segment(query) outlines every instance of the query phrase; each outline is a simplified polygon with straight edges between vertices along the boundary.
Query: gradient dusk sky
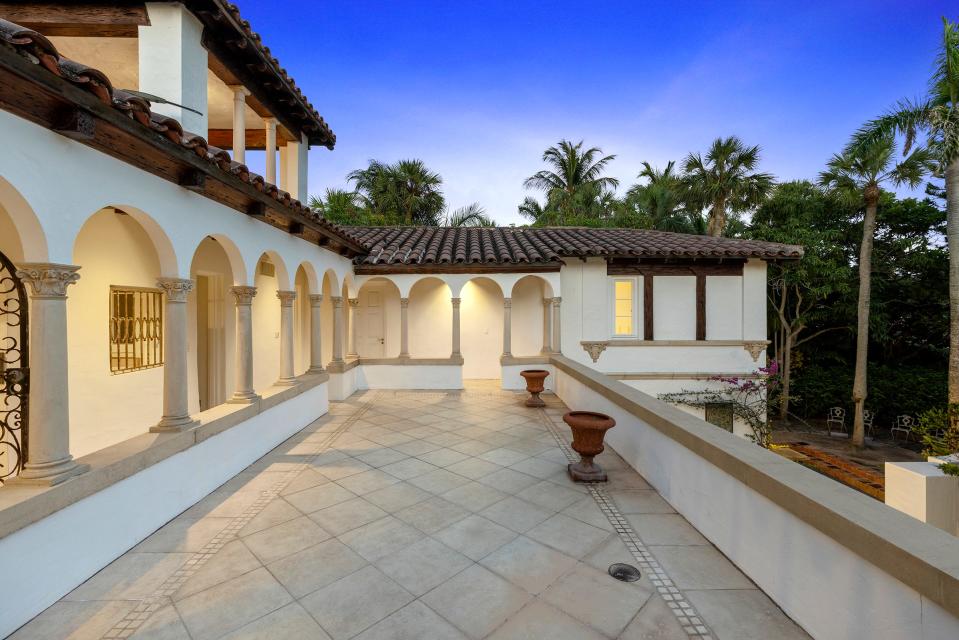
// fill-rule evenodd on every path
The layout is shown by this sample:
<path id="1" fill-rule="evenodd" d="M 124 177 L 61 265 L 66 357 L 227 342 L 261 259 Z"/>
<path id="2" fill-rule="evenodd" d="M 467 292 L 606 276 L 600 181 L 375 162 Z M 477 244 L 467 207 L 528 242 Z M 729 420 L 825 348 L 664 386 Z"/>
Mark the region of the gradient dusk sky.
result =
<path id="1" fill-rule="evenodd" d="M 278 0 L 264 3 L 246 0 L 240 9 L 338 135 L 335 150 L 313 149 L 310 160 L 310 189 L 316 195 L 328 187 L 346 187 L 345 174 L 374 158 L 385 162 L 414 156 L 442 175 L 448 203 L 454 208 L 478 201 L 499 224 L 522 223 L 515 209 L 525 195 L 522 180 L 542 167 L 542 150 L 562 138 L 581 139 L 617 156 L 609 173 L 632 185 L 644 159 L 658 166 L 704 149 L 717 136 L 735 135 L 762 148 L 762 168 L 783 179 L 813 178 L 859 125 L 905 97 L 917 97 L 924 91 L 941 33 L 941 15 L 959 19 L 956 1 L 658 2 L 399 2 Z"/>

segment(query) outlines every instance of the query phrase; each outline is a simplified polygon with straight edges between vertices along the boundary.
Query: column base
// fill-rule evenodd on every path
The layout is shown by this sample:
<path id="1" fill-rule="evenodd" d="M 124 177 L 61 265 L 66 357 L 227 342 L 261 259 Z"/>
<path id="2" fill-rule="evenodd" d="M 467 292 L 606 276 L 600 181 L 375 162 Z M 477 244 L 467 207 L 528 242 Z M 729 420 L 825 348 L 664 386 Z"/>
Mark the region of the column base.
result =
<path id="1" fill-rule="evenodd" d="M 311 374 L 321 374 L 326 372 L 323 366 L 319 365 L 315 366 L 311 366 L 306 373 Z"/>
<path id="2" fill-rule="evenodd" d="M 258 394 L 251 392 L 249 393 L 235 393 L 231 398 L 226 401 L 227 404 L 254 404 L 262 398 Z"/>
<path id="3" fill-rule="evenodd" d="M 199 425 L 201 423 L 189 416 L 183 417 L 169 418 L 164 417 L 157 425 L 151 427 L 149 431 L 154 433 L 175 432 L 181 432 Z"/>
<path id="4" fill-rule="evenodd" d="M 274 384 L 276 386 L 295 386 L 298 382 L 297 378 L 294 377 L 290 378 L 281 378 L 277 380 Z"/>
<path id="5" fill-rule="evenodd" d="M 50 463 L 36 465 L 26 464 L 19 475 L 5 481 L 5 485 L 53 486 L 89 470 L 89 465 L 77 463 L 70 455 L 69 457 Z"/>

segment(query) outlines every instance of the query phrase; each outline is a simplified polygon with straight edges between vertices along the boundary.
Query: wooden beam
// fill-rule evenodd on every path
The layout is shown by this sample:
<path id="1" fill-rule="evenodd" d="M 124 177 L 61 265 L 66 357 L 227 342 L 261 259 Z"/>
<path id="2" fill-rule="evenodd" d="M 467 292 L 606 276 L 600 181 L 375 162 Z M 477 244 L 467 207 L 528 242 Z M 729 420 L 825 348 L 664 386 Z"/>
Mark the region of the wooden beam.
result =
<path id="1" fill-rule="evenodd" d="M 233 146 L 233 129 L 208 129 L 207 140 L 209 144 L 221 149 L 232 150 Z M 245 133 L 246 142 L 244 147 L 248 150 L 265 150 L 266 144 L 265 128 L 258 129 L 247 129 Z M 293 139 L 288 130 L 283 127 L 277 126 L 277 147 L 284 146 Z"/>
<path id="2" fill-rule="evenodd" d="M 206 175 L 204 172 L 194 169 L 190 169 L 182 175 L 179 182 L 180 186 L 195 192 L 202 193 L 204 192 L 206 184 Z"/>
<path id="3" fill-rule="evenodd" d="M 676 258 L 674 262 L 649 262 L 637 260 L 627 260 L 613 259 L 607 263 L 607 275 L 636 275 L 653 274 L 659 276 L 686 276 L 711 275 L 742 276 L 745 260 L 736 259 L 727 261 L 723 260 L 701 261 L 697 260 Z"/>
<path id="4" fill-rule="evenodd" d="M 696 275 L 696 340 L 701 341 L 706 340 L 706 276 L 702 274 Z"/>
<path id="5" fill-rule="evenodd" d="M 54 131 L 72 139 L 81 141 L 94 139 L 96 131 L 96 122 L 92 115 L 80 109 L 74 108 L 68 110 L 62 117 L 60 124 L 56 125 Z"/>
<path id="6" fill-rule="evenodd" d="M 288 233 L 294 235 L 301 236 L 304 234 L 305 228 L 303 224 L 298 222 L 291 222 L 288 229 Z"/>
<path id="7" fill-rule="evenodd" d="M 138 37 L 138 26 L 145 26 L 150 24 L 144 3 L 104 2 L 87 2 L 74 4 L 45 2 L 0 2 L 0 17 L 48 36 L 121 37 Z"/>
<path id="8" fill-rule="evenodd" d="M 644 340 L 654 340 L 654 319 L 653 315 L 654 303 L 654 277 L 651 275 L 643 275 L 644 292 L 643 299 Z"/>
<path id="9" fill-rule="evenodd" d="M 252 217 L 261 219 L 265 219 L 266 215 L 266 207 L 264 203 L 258 201 L 251 203 L 247 210 L 247 214 Z"/>

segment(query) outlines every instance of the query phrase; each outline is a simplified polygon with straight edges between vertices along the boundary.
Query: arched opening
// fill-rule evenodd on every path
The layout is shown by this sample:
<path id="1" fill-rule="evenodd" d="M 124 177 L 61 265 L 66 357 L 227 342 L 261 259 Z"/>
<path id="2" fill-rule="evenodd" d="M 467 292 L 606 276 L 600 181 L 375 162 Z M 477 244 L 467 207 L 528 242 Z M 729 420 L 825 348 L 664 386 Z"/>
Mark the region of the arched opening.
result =
<path id="1" fill-rule="evenodd" d="M 190 412 L 204 411 L 223 403 L 228 399 L 234 379 L 235 337 L 236 330 L 235 307 L 230 290 L 234 283 L 235 268 L 221 240 L 208 236 L 199 244 L 192 259 L 190 277 L 196 283 L 188 299 L 188 323 L 194 330 L 190 332 L 189 356 L 191 360 L 188 367 L 191 373 L 190 396 Z"/>
<path id="2" fill-rule="evenodd" d="M 552 288 L 547 281 L 537 276 L 532 275 L 521 278 L 514 284 L 511 294 L 511 340 L 512 354 L 517 357 L 538 355 L 543 352 L 545 345 L 549 344 L 550 336 L 544 334 L 548 329 L 549 307 L 544 307 L 544 300 L 552 299 Z"/>
<path id="3" fill-rule="evenodd" d="M 9 182 L 0 177 L 0 251 L 16 264 L 23 262 L 42 262 L 48 259 L 47 241 L 37 216 L 25 199 Z"/>
<path id="4" fill-rule="evenodd" d="M 503 351 L 504 296 L 499 285 L 489 278 L 482 277 L 470 280 L 463 287 L 461 294 L 461 350 L 464 358 L 463 375 L 464 379 L 498 379 L 501 375 L 500 357 Z"/>
<path id="5" fill-rule="evenodd" d="M 259 391 L 273 385 L 280 378 L 280 328 L 281 320 L 280 303 L 276 295 L 277 291 L 287 290 L 289 286 L 286 268 L 279 256 L 272 252 L 262 254 L 255 268 L 254 282 L 257 292 L 252 304 L 254 383 L 254 389 Z"/>
<path id="6" fill-rule="evenodd" d="M 446 358 L 450 356 L 452 345 L 452 317 L 451 294 L 448 286 L 442 279 L 430 277 L 419 280 L 411 287 L 409 295 L 408 319 L 409 325 L 409 349 L 412 357 L 421 358 Z"/>
<path id="7" fill-rule="evenodd" d="M 358 304 L 354 311 L 356 349 L 360 358 L 394 358 L 399 356 L 401 348 L 400 325 L 401 304 L 399 290 L 393 282 L 385 278 L 377 277 L 364 282 L 357 296 Z"/>
<path id="8" fill-rule="evenodd" d="M 81 456 L 142 433 L 158 421 L 162 413 L 163 383 L 163 337 L 164 299 L 156 279 L 163 275 L 176 275 L 176 260 L 169 240 L 153 219 L 141 212 L 123 207 L 106 207 L 96 212 L 85 222 L 74 242 L 73 263 L 81 267 L 81 278 L 70 290 L 67 302 L 71 449 L 75 456 Z M 148 221 L 149 230 L 140 220 Z"/>
<path id="9" fill-rule="evenodd" d="M 333 338 L 334 332 L 333 321 L 334 307 L 331 298 L 340 290 L 338 280 L 335 273 L 331 270 L 327 270 L 324 274 L 320 291 L 323 297 L 321 305 L 321 347 L 323 366 L 327 367 L 333 358 Z"/>
<path id="10" fill-rule="evenodd" d="M 305 373 L 310 366 L 311 328 L 311 306 L 310 295 L 316 291 L 316 277 L 311 265 L 304 263 L 297 268 L 294 279 L 294 289 L 296 293 L 296 298 L 294 304 L 294 327 L 295 335 L 294 370 L 297 375 Z"/>

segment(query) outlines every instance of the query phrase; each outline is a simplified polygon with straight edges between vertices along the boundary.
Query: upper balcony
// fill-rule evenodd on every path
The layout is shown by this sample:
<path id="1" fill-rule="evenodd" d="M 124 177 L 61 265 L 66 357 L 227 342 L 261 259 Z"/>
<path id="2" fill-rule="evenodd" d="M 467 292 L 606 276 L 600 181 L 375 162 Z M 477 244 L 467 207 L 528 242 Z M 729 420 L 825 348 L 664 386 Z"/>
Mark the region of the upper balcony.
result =
<path id="1" fill-rule="evenodd" d="M 211 145 L 231 151 L 235 161 L 262 166 L 265 179 L 305 203 L 307 196 L 307 150 L 312 144 L 333 148 L 336 136 L 235 8 L 222 0 L 200 0 L 185 2 L 88 2 L 62 3 L 36 2 L 0 3 L 0 16 L 48 36 L 62 54 L 103 71 L 117 88 L 139 91 L 169 101 L 165 103 L 153 100 L 153 111 L 178 119 L 185 130 L 205 136 Z"/>

